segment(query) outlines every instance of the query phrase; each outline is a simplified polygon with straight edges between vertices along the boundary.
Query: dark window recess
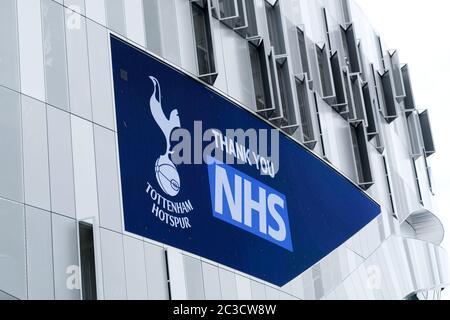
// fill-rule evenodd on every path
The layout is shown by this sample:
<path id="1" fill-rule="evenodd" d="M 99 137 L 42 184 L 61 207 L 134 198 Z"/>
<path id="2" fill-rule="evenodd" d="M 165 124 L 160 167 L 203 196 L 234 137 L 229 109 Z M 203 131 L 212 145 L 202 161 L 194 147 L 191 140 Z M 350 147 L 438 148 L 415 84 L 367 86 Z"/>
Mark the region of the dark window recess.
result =
<path id="1" fill-rule="evenodd" d="M 365 110 L 366 110 L 367 126 L 367 130 L 368 138 L 371 139 L 375 137 L 378 133 L 377 120 L 371 93 L 369 83 L 365 83 L 362 88 Z"/>
<path id="2" fill-rule="evenodd" d="M 171 283 L 169 269 L 168 253 L 167 250 L 164 250 L 165 263 L 166 269 L 167 284 L 168 292 L 168 299 L 171 300 L 172 300 Z"/>
<path id="3" fill-rule="evenodd" d="M 283 28 L 282 17 L 281 15 L 279 1 L 277 1 L 272 5 L 265 0 L 265 7 L 271 45 L 274 49 L 275 55 L 287 54 L 286 53 Z"/>
<path id="4" fill-rule="evenodd" d="M 424 204 L 421 188 L 420 185 L 420 182 L 418 174 L 417 167 L 416 163 L 414 159 L 411 159 L 413 169 L 415 178 L 416 189 L 419 201 L 423 206 Z"/>
<path id="5" fill-rule="evenodd" d="M 315 47 L 316 59 L 319 77 L 320 79 L 322 96 L 325 100 L 329 100 L 335 98 L 335 94 L 332 76 L 331 73 L 331 69 L 330 62 L 326 48 L 325 44 L 321 47 L 316 44 Z"/>
<path id="6" fill-rule="evenodd" d="M 318 104 L 317 92 L 313 92 L 314 100 L 314 108 L 317 119 L 318 128 L 319 132 L 320 144 L 323 158 L 328 161 L 324 143 L 322 126 L 320 116 Z"/>
<path id="7" fill-rule="evenodd" d="M 315 136 L 314 128 L 313 123 L 313 118 L 311 112 L 311 108 L 309 99 L 309 95 L 307 82 L 307 78 L 306 76 L 302 79 L 295 78 L 296 90 L 298 103 L 300 114 L 301 125 L 303 137 L 303 142 L 305 146 L 312 150 L 314 149 L 317 143 Z"/>
<path id="8" fill-rule="evenodd" d="M 367 125 L 367 121 L 366 116 L 364 100 L 362 88 L 362 82 L 359 74 L 350 74 L 350 80 L 351 86 L 353 107 L 352 109 L 354 113 L 352 119 L 355 121 L 363 121 L 364 124 Z"/>
<path id="9" fill-rule="evenodd" d="M 396 104 L 396 100 L 394 96 L 394 92 L 391 79 L 390 71 L 388 70 L 382 74 L 378 73 L 379 75 L 379 79 L 378 83 L 379 87 L 379 93 L 381 97 L 381 111 L 386 121 L 389 123 L 395 120 L 398 116 Z"/>
<path id="10" fill-rule="evenodd" d="M 219 20 L 229 27 L 234 30 L 245 30 L 248 26 L 247 14 L 246 1 L 244 0 L 218 0 L 218 10 L 213 10 L 213 11 L 218 11 L 220 16 Z"/>
<path id="11" fill-rule="evenodd" d="M 268 57 L 269 69 L 272 96 L 273 100 L 273 108 L 269 108 L 268 112 L 264 113 L 266 118 L 271 121 L 275 121 L 282 120 L 284 117 L 282 109 L 280 92 L 277 73 L 276 59 L 273 52 L 273 47 Z"/>
<path id="12" fill-rule="evenodd" d="M 194 29 L 196 50 L 197 56 L 199 78 L 212 85 L 215 81 L 218 75 L 216 71 L 212 32 L 211 27 L 211 11 L 208 0 L 191 0 L 191 5 Z"/>
<path id="13" fill-rule="evenodd" d="M 363 122 L 361 122 L 355 125 L 350 125 L 351 134 L 356 166 L 358 177 L 358 184 L 363 190 L 367 190 L 374 184 L 371 171 L 370 158 L 368 152 L 366 135 L 365 128 Z"/>
<path id="14" fill-rule="evenodd" d="M 393 81 L 394 79 L 395 97 L 399 103 L 401 101 L 405 98 L 405 89 L 403 81 L 403 78 L 400 65 L 398 53 L 397 51 L 392 51 L 394 52 L 389 52 L 390 68 L 391 71 L 392 69 Z"/>
<path id="15" fill-rule="evenodd" d="M 293 134 L 299 127 L 295 111 L 292 93 L 293 91 L 291 86 L 290 75 L 287 59 L 285 56 L 280 58 L 276 58 L 276 67 L 281 101 L 283 118 L 280 124 L 280 127 L 290 134 Z"/>
<path id="16" fill-rule="evenodd" d="M 308 79 L 311 79 L 310 69 L 309 65 L 308 56 L 307 44 L 307 40 L 305 36 L 304 31 L 297 27 L 297 39 L 299 48 L 302 71 L 302 72 L 308 75 Z"/>
<path id="17" fill-rule="evenodd" d="M 214 15 L 218 17 L 220 21 L 221 20 L 229 20 L 237 18 L 239 15 L 238 4 L 238 0 L 215 0 L 216 4 L 217 7 L 213 11 Z"/>
<path id="18" fill-rule="evenodd" d="M 395 217 L 396 216 L 395 209 L 394 201 L 393 198 L 392 185 L 389 173 L 387 161 L 385 156 L 383 155 L 382 157 L 383 161 L 385 174 L 387 186 L 388 188 L 390 202 L 391 210 L 391 211 Z"/>
<path id="19" fill-rule="evenodd" d="M 250 59 L 251 63 L 256 103 L 257 112 L 266 112 L 274 109 L 271 94 L 269 69 L 267 57 L 265 51 L 264 42 L 260 42 L 258 46 L 254 45 L 251 41 L 249 44 Z"/>
<path id="20" fill-rule="evenodd" d="M 97 300 L 96 277 L 95 257 L 94 242 L 93 229 L 92 225 L 80 221 L 79 226 L 80 257 L 81 263 L 81 272 L 82 290 L 82 294 L 83 300 Z"/>
<path id="21" fill-rule="evenodd" d="M 348 66 L 351 73 L 360 73 L 361 71 L 358 48 L 354 32 L 353 24 L 351 24 L 346 27 L 341 26 L 341 35 L 344 52 L 344 57 L 346 65 Z"/>
<path id="22" fill-rule="evenodd" d="M 332 104 L 332 106 L 336 111 L 342 115 L 348 114 L 348 105 L 346 87 L 345 83 L 346 79 L 344 79 L 344 75 L 340 65 L 339 56 L 337 50 L 331 57 L 331 66 L 335 91 L 335 98 Z"/>
<path id="23" fill-rule="evenodd" d="M 257 24 L 256 13 L 254 4 L 254 0 L 241 0 L 243 6 L 245 10 L 246 27 L 240 26 L 242 27 L 236 28 L 235 27 L 235 31 L 243 37 L 247 39 L 251 39 L 258 36 L 258 28 Z"/>
<path id="24" fill-rule="evenodd" d="M 423 140 L 424 146 L 424 150 L 427 157 L 433 155 L 436 151 L 433 137 L 430 122 L 428 109 L 419 114 L 419 118 L 420 124 Z"/>
<path id="25" fill-rule="evenodd" d="M 408 65 L 404 65 L 401 69 L 401 72 L 403 80 L 405 91 L 404 106 L 405 110 L 414 110 L 416 107 L 411 82 L 409 69 Z"/>

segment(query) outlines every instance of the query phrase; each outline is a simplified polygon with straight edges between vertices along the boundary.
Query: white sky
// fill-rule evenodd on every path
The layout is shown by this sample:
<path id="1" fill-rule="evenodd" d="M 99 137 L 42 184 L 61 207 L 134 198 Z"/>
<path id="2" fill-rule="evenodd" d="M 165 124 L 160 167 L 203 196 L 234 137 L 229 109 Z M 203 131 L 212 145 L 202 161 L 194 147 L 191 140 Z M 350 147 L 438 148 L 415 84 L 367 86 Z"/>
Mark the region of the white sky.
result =
<path id="1" fill-rule="evenodd" d="M 443 246 L 450 253 L 450 111 L 450 0 L 355 0 L 366 14 L 374 27 L 389 46 L 389 49 L 398 49 L 401 62 L 409 64 L 416 103 L 419 109 L 429 109 L 435 143 L 438 152 L 430 158 L 434 180 L 435 190 L 437 194 L 437 203 L 436 214 L 442 221 L 446 230 L 446 236 Z M 450 300 L 450 288 L 445 291 L 445 298 Z"/>

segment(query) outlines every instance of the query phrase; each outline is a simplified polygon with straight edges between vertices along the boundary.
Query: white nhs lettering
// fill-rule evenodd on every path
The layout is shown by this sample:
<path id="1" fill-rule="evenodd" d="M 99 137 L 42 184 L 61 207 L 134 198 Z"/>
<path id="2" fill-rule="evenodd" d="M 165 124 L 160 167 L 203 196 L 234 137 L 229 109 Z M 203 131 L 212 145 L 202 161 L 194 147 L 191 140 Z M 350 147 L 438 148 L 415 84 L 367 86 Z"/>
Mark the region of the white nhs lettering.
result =
<path id="1" fill-rule="evenodd" d="M 252 187 L 254 187 L 252 182 L 236 174 L 233 174 L 234 178 L 232 182 L 234 185 L 233 191 L 225 168 L 217 165 L 215 169 L 215 212 L 221 215 L 225 215 L 224 206 L 225 203 L 228 207 L 233 221 L 244 225 L 252 229 L 256 229 L 253 225 L 253 215 L 258 213 L 259 219 L 259 225 L 257 228 L 261 234 L 268 235 L 273 239 L 279 242 L 285 241 L 287 237 L 287 231 L 286 224 L 277 208 L 284 210 L 286 205 L 284 199 L 273 193 L 268 193 L 268 191 L 260 186 L 258 188 L 258 199 L 252 199 Z M 275 220 L 276 226 L 268 225 L 267 218 L 267 213 Z"/>

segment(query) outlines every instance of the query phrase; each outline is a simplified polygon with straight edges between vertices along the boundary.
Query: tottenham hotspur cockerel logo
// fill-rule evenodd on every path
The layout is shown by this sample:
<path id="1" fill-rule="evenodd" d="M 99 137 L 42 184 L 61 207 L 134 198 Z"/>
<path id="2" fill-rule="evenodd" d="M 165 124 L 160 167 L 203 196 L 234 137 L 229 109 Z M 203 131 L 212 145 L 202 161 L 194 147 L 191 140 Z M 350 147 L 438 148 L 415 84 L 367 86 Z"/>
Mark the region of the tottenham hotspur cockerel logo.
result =
<path id="1" fill-rule="evenodd" d="M 161 155 L 156 161 L 155 166 L 155 174 L 159 185 L 166 194 L 173 197 L 179 194 L 180 188 L 180 178 L 176 167 L 169 157 L 172 153 L 171 148 L 170 137 L 173 130 L 180 127 L 180 121 L 177 109 L 172 111 L 169 118 L 166 117 L 162 108 L 161 88 L 158 80 L 154 77 L 150 76 L 151 81 L 153 82 L 154 90 L 150 100 L 150 108 L 151 114 L 165 136 L 166 142 L 166 149 L 165 154 Z"/>

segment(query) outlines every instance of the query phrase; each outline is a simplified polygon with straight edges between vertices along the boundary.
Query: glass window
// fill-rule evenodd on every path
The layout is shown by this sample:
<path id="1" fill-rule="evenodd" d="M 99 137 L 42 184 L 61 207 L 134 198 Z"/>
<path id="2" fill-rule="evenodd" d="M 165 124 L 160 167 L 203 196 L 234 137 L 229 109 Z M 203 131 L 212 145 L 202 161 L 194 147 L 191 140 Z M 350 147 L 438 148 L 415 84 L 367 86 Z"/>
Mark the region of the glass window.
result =
<path id="1" fill-rule="evenodd" d="M 367 142 L 365 128 L 363 122 L 356 123 L 350 124 L 350 128 L 352 141 L 356 167 L 358 176 L 358 182 L 359 186 L 365 190 L 369 189 L 374 183 L 372 177 L 371 167 L 370 163 L 370 159 L 367 147 Z"/>
<path id="2" fill-rule="evenodd" d="M 308 89 L 305 79 L 301 80 L 296 78 L 295 83 L 296 81 L 296 88 L 298 104 L 299 105 L 301 122 L 303 137 L 303 141 L 306 146 L 311 149 L 314 149 L 316 142 L 311 112 L 309 100 L 309 96 Z"/>
<path id="3" fill-rule="evenodd" d="M 83 300 L 97 300 L 96 275 L 95 255 L 94 244 L 94 238 L 93 229 L 92 225 L 84 222 L 79 222 L 79 243 L 81 270 L 82 292 L 82 296 Z"/>
<path id="4" fill-rule="evenodd" d="M 213 84 L 217 76 L 215 65 L 215 60 L 214 56 L 212 32 L 210 22 L 210 16 L 209 1 L 199 0 L 195 0 L 191 2 L 192 8 L 193 21 L 197 56 L 198 68 L 199 77 L 209 83 Z"/>
<path id="5" fill-rule="evenodd" d="M 275 50 L 275 55 L 280 55 L 286 53 L 282 18 L 280 10 L 280 5 L 278 0 L 274 5 L 272 5 L 266 1 L 265 5 L 270 41 Z"/>
<path id="6" fill-rule="evenodd" d="M 270 93 L 270 83 L 267 63 L 267 59 L 263 41 L 257 47 L 253 43 L 249 42 L 249 48 L 252 71 L 253 80 L 256 102 L 257 111 L 265 110 L 271 108 L 272 105 Z"/>

